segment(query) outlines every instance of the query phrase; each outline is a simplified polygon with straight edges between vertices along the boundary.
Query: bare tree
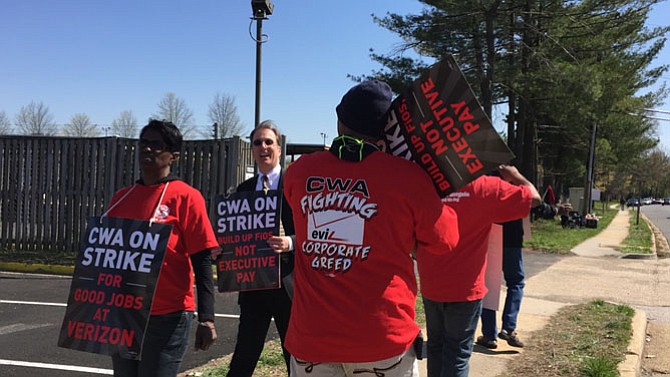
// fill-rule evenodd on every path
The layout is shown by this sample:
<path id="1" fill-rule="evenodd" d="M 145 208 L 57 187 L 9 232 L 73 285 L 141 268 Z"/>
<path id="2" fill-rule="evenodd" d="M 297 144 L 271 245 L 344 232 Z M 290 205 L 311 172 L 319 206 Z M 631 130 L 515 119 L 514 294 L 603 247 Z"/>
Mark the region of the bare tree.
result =
<path id="1" fill-rule="evenodd" d="M 153 118 L 172 122 L 179 128 L 184 138 L 185 138 L 195 130 L 193 112 L 188 107 L 183 99 L 177 97 L 175 93 L 170 92 L 165 94 L 165 95 L 158 105 L 159 109 L 158 113 L 154 114 Z"/>
<path id="2" fill-rule="evenodd" d="M 9 119 L 4 111 L 0 111 L 0 135 L 4 135 L 9 134 L 12 132 L 12 127 L 11 123 Z"/>
<path id="3" fill-rule="evenodd" d="M 226 94 L 216 93 L 214 100 L 209 106 L 207 115 L 213 126 L 202 133 L 204 137 L 218 139 L 239 135 L 244 132 L 245 125 L 241 121 L 237 113 L 237 108 L 234 97 Z"/>
<path id="4" fill-rule="evenodd" d="M 22 106 L 15 119 L 15 125 L 24 135 L 41 136 L 52 136 L 57 134 L 57 127 L 53 120 L 53 116 L 49 112 L 49 108 L 41 102 L 37 102 L 31 101 L 28 105 Z"/>
<path id="5" fill-rule="evenodd" d="M 69 123 L 64 126 L 63 131 L 66 136 L 83 137 L 94 137 L 100 135 L 100 131 L 96 124 L 91 124 L 90 117 L 83 113 L 77 113 L 72 116 Z"/>
<path id="6" fill-rule="evenodd" d="M 113 134 L 123 137 L 134 138 L 138 136 L 138 124 L 137 120 L 133 114 L 131 110 L 126 110 L 121 112 L 118 118 L 113 121 L 111 127 Z"/>

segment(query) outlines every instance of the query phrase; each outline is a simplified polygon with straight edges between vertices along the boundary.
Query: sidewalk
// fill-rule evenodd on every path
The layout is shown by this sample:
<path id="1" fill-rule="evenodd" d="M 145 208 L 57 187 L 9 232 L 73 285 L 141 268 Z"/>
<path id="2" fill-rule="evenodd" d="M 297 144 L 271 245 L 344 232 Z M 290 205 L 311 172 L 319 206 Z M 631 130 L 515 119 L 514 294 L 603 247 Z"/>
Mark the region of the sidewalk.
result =
<path id="1" fill-rule="evenodd" d="M 527 279 L 519 321 L 520 326 L 517 330 L 522 340 L 532 342 L 533 333 L 543 328 L 551 317 L 562 307 L 599 299 L 637 307 L 649 305 L 660 306 L 670 305 L 670 296 L 667 292 L 670 287 L 670 264 L 665 261 L 620 258 L 622 254 L 613 249 L 627 237 L 629 225 L 629 211 L 619 211 L 608 227 L 596 236 L 585 241 L 571 250 L 573 255 L 564 257 L 541 272 Z M 497 350 L 489 350 L 475 345 L 470 364 L 470 377 L 486 377 L 497 376 L 505 370 L 507 362 L 524 350 L 510 347 L 505 341 L 499 341 Z M 626 359 L 619 367 L 620 375 L 624 377 L 638 376 L 647 328 L 647 316 L 645 311 L 636 308 L 636 315 L 633 321 L 633 334 Z M 424 359 L 420 364 L 421 375 L 426 376 L 426 363 Z M 534 257 L 534 252 L 524 252 L 524 258 L 528 259 Z M 656 357 L 670 359 L 670 356 L 655 355 Z M 478 328 L 477 335 L 481 335 Z"/>

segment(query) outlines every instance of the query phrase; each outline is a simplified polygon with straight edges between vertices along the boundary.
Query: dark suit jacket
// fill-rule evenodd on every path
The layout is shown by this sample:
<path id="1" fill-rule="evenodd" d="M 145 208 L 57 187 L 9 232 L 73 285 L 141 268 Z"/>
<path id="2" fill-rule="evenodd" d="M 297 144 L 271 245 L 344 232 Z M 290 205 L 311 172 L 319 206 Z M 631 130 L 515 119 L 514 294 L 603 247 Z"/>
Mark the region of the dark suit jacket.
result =
<path id="1" fill-rule="evenodd" d="M 280 259 L 282 284 L 291 299 L 293 296 L 293 280 L 294 258 L 294 251 L 291 251 L 287 253 L 282 253 Z M 281 221 L 286 235 L 295 235 L 295 230 L 293 222 L 292 211 L 286 199 L 283 195 L 283 174 L 280 174 L 278 185 L 278 187 L 282 192 L 282 197 L 280 209 L 281 211 Z M 258 175 L 241 183 L 237 188 L 237 192 L 246 191 L 255 191 L 258 179 Z M 297 245 L 294 244 L 294 249 Z"/>

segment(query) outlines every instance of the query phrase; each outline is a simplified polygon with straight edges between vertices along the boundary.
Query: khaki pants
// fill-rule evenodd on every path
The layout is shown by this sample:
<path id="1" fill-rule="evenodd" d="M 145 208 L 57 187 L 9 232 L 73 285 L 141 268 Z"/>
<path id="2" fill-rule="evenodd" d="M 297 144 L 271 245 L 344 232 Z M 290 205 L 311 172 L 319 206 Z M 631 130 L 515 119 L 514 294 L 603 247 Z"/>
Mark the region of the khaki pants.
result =
<path id="1" fill-rule="evenodd" d="M 412 346 L 408 350 L 402 354 L 388 359 L 372 362 L 356 363 L 315 363 L 299 360 L 292 356 L 290 377 L 400 377 L 419 377 L 418 363 Z"/>

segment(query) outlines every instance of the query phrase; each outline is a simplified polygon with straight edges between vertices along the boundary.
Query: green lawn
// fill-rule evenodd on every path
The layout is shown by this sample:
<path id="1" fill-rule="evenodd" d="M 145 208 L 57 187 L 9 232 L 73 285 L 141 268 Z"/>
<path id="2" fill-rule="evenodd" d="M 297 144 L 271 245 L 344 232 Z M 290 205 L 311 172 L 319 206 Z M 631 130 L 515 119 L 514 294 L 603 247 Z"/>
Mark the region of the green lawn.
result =
<path id="1" fill-rule="evenodd" d="M 531 223 L 531 239 L 524 242 L 524 247 L 528 249 L 539 250 L 551 253 L 561 254 L 565 254 L 569 253 L 571 249 L 585 240 L 596 235 L 608 226 L 618 211 L 618 208 L 610 208 L 606 206 L 604 210 L 602 204 L 597 204 L 595 212 L 599 219 L 597 228 L 562 228 L 560 221 L 560 216 L 550 220 L 536 220 Z"/>

